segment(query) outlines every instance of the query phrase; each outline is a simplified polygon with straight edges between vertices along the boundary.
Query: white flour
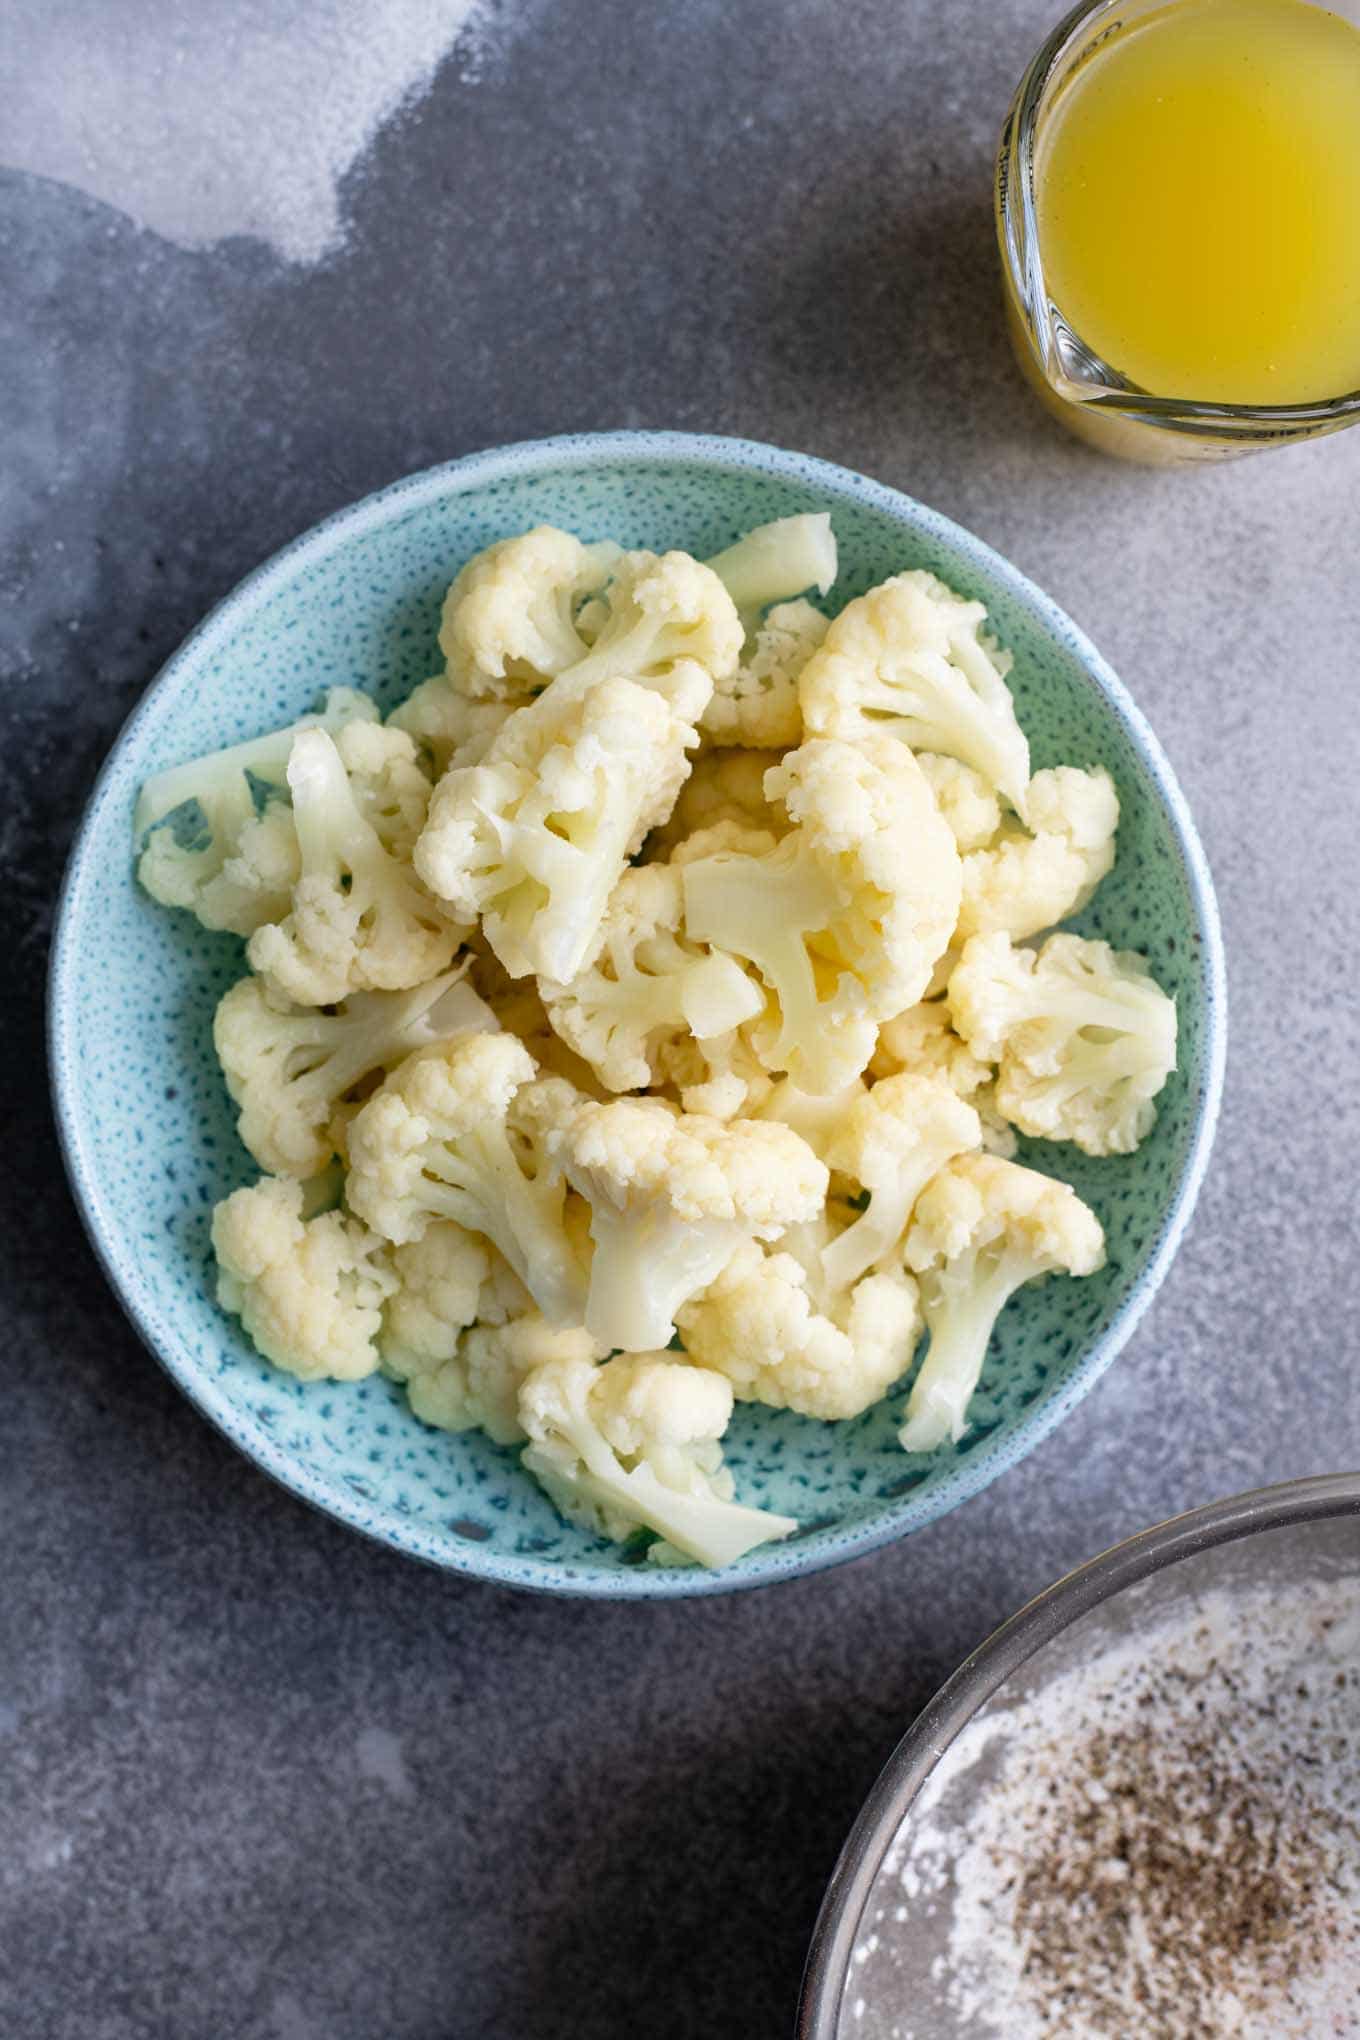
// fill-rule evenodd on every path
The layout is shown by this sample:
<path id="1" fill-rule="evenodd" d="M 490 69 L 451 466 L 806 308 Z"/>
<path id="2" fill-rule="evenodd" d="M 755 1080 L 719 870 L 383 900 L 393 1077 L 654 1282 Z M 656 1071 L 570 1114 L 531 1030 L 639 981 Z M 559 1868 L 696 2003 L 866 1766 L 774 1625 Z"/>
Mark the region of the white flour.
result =
<path id="1" fill-rule="evenodd" d="M 4 101 L 0 124 L 0 163 L 78 187 L 174 242 L 194 249 L 237 234 L 259 237 L 292 261 L 313 263 L 343 239 L 338 186 L 385 121 L 423 90 L 463 32 L 476 43 L 485 0 L 3 0 Z"/>
<path id="2" fill-rule="evenodd" d="M 979 1717 L 952 1748 L 887 1860 L 856 1951 L 847 2003 L 849 2030 L 890 2040 L 999 2035 L 1012 2040 L 1306 2040 L 1360 2034 L 1360 1599 L 1354 1586 L 1315 1583 L 1295 1589 L 1287 1605 L 1259 1590 L 1207 1594 L 1189 1610 L 1044 1683 L 1034 1695 Z"/>

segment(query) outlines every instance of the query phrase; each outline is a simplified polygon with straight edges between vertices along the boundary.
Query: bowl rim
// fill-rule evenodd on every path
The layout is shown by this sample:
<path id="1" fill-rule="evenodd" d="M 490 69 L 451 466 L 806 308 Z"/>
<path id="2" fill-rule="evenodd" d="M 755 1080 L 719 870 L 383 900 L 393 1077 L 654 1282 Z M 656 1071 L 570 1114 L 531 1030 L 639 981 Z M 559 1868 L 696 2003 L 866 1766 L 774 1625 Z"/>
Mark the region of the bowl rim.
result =
<path id="1" fill-rule="evenodd" d="M 218 600 L 160 668 L 125 719 L 96 777 L 70 848 L 58 896 L 47 978 L 47 1054 L 58 1140 L 74 1201 L 104 1275 L 138 1336 L 194 1405 L 250 1459 L 291 1493 L 378 1542 L 456 1575 L 543 1593 L 611 1600 L 670 1599 L 752 1589 L 870 1554 L 968 1502 L 1045 1439 L 1112 1364 L 1159 1288 L 1188 1224 L 1204 1177 L 1217 1123 L 1226 1057 L 1226 976 L 1220 920 L 1207 860 L 1181 788 L 1156 736 L 1110 665 L 1061 607 L 982 539 L 905 493 L 818 457 L 743 438 L 672 431 L 619 430 L 555 436 L 474 452 L 406 476 L 328 515 L 270 556 Z M 1205 1040 L 1203 1079 L 1184 1165 L 1148 1262 L 1113 1320 L 1057 1394 L 1029 1409 L 1014 1430 L 975 1449 L 946 1493 L 919 1500 L 908 1494 L 861 1523 L 815 1528 L 800 1540 L 763 1546 L 729 1570 L 646 1568 L 596 1571 L 591 1562 L 545 1562 L 530 1554 L 496 1554 L 469 1540 L 466 1550 L 423 1548 L 421 1527 L 391 1512 L 376 1516 L 362 1499 L 299 1462 L 262 1430 L 246 1431 L 213 1382 L 188 1358 L 157 1308 L 137 1293 L 136 1262 L 106 1206 L 87 1148 L 71 1041 L 72 1015 L 65 995 L 77 942 L 75 923 L 87 853 L 111 796 L 111 784 L 126 751 L 187 673 L 299 574 L 357 538 L 440 501 L 502 480 L 562 471 L 669 464 L 720 472 L 764 474 L 825 491 L 829 504 L 851 502 L 885 513 L 904 528 L 957 550 L 1068 648 L 1127 734 L 1163 804 L 1190 896 L 1204 986 Z"/>
<path id="2" fill-rule="evenodd" d="M 1360 1515 L 1359 1471 L 1307 1477 L 1248 1491 L 1178 1515 L 1120 1541 L 1042 1590 L 973 1650 L 911 1724 L 885 1763 L 849 1834 L 831 1876 L 814 1927 L 802 1984 L 795 2040 L 837 2040 L 840 2009 L 861 1921 L 882 1863 L 933 1771 L 965 1728 L 997 1690 L 1043 1648 L 1084 1615 L 1155 1574 L 1201 1552 L 1295 1524 Z"/>

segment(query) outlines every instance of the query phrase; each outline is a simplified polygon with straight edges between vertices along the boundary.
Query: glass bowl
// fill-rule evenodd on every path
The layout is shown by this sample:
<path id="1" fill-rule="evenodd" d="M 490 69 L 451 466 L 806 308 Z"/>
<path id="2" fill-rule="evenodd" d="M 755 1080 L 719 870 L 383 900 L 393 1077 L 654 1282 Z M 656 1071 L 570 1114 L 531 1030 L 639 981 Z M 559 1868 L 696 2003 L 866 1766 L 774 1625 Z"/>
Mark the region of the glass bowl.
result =
<path id="1" fill-rule="evenodd" d="M 970 1656 L 913 1724 L 880 1774 L 837 1863 L 813 1934 L 797 2028 L 798 2040 L 984 2040 L 1017 2029 L 1004 1999 L 994 2006 L 1002 2026 L 965 2014 L 950 1964 L 957 1886 L 917 1870 L 941 1833 L 952 1847 L 996 1826 L 986 1820 L 989 1793 L 994 1805 L 1008 1744 L 1022 1767 L 1036 1766 L 1055 1708 L 1073 1688 L 1054 1683 L 1091 1674 L 1098 1663 L 1171 1665 L 1163 1638 L 1212 1606 L 1222 1655 L 1245 1664 L 1262 1651 L 1260 1624 L 1250 1619 L 1268 1591 L 1272 1607 L 1299 1607 L 1312 1590 L 1345 1603 L 1344 1648 L 1352 1682 L 1360 1647 L 1360 1473 L 1298 1480 L 1212 1504 L 1143 1532 L 1099 1556 L 1042 1593 Z M 1164 1730 L 1169 1716 L 1153 1707 L 1149 1719 L 1154 1735 Z M 1068 1737 L 1076 1717 L 1065 1705 L 1058 1713 Z M 1297 2030 L 1354 2032 L 1354 2024 Z"/>

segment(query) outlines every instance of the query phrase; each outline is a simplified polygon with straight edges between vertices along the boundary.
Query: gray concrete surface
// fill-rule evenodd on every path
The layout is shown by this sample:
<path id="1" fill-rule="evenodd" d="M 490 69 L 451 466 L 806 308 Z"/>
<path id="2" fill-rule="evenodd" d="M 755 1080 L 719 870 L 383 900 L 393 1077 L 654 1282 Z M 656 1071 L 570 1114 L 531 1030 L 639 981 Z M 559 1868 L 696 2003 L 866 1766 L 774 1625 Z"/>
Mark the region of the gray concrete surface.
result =
<path id="1" fill-rule="evenodd" d="M 9 2040 L 769 2040 L 786 2035 L 820 1890 L 862 1796 L 909 1716 L 975 1641 L 1061 1570 L 1144 1523 L 1256 1483 L 1360 1462 L 1356 1369 L 1360 874 L 1356 845 L 1359 436 L 1192 475 L 1122 470 L 1064 441 L 1038 414 L 1007 363 L 997 314 L 988 189 L 991 140 L 1010 88 L 1057 0 L 533 0 L 469 75 L 452 59 L 343 183 L 347 243 L 309 268 L 244 238 L 186 252 L 69 187 L 14 173 L 0 179 L 0 896 L 4 941 L 0 1302 L 6 1349 L 0 1487 L 0 2032 Z M 1063 602 L 1114 659 L 1165 742 L 1200 822 L 1223 900 L 1234 1027 L 1225 1117 L 1200 1215 L 1158 1303 L 1106 1384 L 1030 1461 L 950 1521 L 844 1571 L 725 1602 L 662 1608 L 553 1605 L 453 1583 L 370 1547 L 276 1491 L 194 1415 L 127 1330 L 85 1243 L 62 1181 L 44 1097 L 39 1001 L 52 894 L 84 793 L 119 723 L 182 634 L 243 572 L 319 516 L 405 471 L 489 442 L 613 424 L 710 428 L 806 447 L 907 488 L 985 535 Z"/>

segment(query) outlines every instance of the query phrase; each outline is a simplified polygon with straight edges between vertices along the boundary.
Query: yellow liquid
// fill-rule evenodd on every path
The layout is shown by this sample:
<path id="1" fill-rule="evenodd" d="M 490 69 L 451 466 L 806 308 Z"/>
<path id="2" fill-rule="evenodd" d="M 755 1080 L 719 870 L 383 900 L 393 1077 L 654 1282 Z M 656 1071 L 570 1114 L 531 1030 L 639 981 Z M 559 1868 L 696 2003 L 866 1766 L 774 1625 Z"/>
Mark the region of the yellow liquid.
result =
<path id="1" fill-rule="evenodd" d="M 1305 0 L 1177 0 L 1118 32 L 1060 91 L 1036 167 L 1039 237 L 1049 296 L 1078 337 L 1109 365 L 1156 395 L 1242 404 L 1286 404 L 1341 396 L 1360 388 L 1360 31 Z"/>

